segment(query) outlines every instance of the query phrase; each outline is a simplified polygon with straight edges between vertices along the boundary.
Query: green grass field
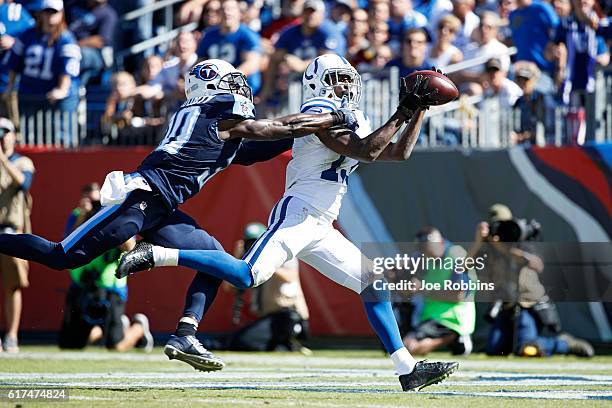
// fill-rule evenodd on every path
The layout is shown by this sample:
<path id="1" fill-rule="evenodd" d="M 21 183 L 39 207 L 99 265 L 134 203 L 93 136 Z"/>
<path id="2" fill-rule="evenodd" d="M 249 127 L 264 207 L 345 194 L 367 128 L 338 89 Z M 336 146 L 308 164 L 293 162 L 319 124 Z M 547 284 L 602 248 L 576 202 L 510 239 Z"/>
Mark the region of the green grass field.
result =
<path id="1" fill-rule="evenodd" d="M 570 406 L 612 406 L 612 357 L 599 357 L 589 360 L 566 357 L 543 359 L 495 358 L 478 355 L 460 361 L 460 370 L 444 382 L 417 393 L 402 393 L 390 361 L 377 351 L 315 351 L 312 357 L 294 353 L 219 353 L 229 365 L 222 371 L 214 373 L 198 373 L 183 363 L 167 360 L 159 348 L 149 355 L 137 352 L 121 354 L 113 353 L 95 347 L 83 352 L 61 352 L 55 347 L 22 347 L 22 353 L 16 355 L 0 354 L 0 389 L 17 388 L 65 387 L 69 389 L 70 400 L 58 403 L 6 400 L 0 401 L 2 406 L 124 406 L 131 407 L 156 406 L 170 408 L 186 406 L 231 407 L 253 406 L 282 407 L 304 406 L 309 407 L 441 407 L 468 406 L 472 407 L 509 406 L 565 407 Z M 429 355 L 430 359 L 451 359 L 450 354 Z"/>

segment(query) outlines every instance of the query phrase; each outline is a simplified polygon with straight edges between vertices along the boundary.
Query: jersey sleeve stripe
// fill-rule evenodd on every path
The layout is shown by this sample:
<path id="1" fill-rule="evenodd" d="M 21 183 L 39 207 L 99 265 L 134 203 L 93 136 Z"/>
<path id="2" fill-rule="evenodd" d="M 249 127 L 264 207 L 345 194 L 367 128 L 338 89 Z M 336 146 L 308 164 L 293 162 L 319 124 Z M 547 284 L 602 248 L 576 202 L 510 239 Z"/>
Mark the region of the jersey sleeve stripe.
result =
<path id="1" fill-rule="evenodd" d="M 308 105 L 310 106 L 306 106 L 302 107 L 301 112 L 301 113 L 305 113 L 312 109 L 313 108 L 321 108 L 322 110 L 322 112 L 312 112 L 315 113 L 320 113 L 332 111 L 333 109 L 327 106 L 321 105 Z"/>

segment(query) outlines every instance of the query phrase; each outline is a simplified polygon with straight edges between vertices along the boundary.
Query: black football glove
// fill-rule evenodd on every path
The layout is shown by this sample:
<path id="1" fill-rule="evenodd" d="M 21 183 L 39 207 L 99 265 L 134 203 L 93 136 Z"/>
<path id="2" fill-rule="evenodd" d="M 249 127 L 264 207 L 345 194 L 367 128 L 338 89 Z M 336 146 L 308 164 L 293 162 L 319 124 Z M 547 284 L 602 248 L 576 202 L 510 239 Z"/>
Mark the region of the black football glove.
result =
<path id="1" fill-rule="evenodd" d="M 400 102 L 398 108 L 406 115 L 411 116 L 418 108 L 427 109 L 432 105 L 436 105 L 437 101 L 438 90 L 427 92 L 428 79 L 417 73 L 413 87 L 410 89 L 407 81 L 408 77 L 404 77 L 400 78 Z M 433 71 L 443 74 L 441 70 L 432 67 L 432 71 Z"/>

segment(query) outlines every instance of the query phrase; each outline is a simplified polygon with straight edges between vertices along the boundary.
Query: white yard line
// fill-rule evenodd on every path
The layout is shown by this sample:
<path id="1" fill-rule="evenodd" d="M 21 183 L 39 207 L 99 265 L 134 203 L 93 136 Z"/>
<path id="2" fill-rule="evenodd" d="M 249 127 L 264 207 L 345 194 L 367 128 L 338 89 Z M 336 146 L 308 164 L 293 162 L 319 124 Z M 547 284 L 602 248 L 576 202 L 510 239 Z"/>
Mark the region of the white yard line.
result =
<path id="1" fill-rule="evenodd" d="M 267 354 L 232 354 L 226 355 L 220 353 L 221 358 L 231 365 L 250 364 L 256 364 L 262 366 L 272 366 L 276 367 L 284 365 L 311 367 L 343 365 L 349 367 L 359 368 L 368 367 L 385 369 L 393 367 L 389 358 L 360 358 L 356 357 L 344 358 L 292 355 L 275 355 L 273 359 Z M 504 361 L 496 360 L 487 361 L 481 360 L 460 360 L 460 369 L 499 369 L 500 365 L 509 370 L 542 370 L 561 371 L 592 370 L 612 371 L 612 365 L 604 363 L 595 363 L 576 361 L 548 361 L 540 359 L 528 360 L 509 359 Z M 167 357 L 160 353 L 151 355 L 131 353 L 122 354 L 101 352 L 25 352 L 16 354 L 0 353 L 0 364 L 5 360 L 19 359 L 48 360 L 56 361 L 60 360 L 103 361 L 107 360 L 120 361 L 168 362 Z"/>

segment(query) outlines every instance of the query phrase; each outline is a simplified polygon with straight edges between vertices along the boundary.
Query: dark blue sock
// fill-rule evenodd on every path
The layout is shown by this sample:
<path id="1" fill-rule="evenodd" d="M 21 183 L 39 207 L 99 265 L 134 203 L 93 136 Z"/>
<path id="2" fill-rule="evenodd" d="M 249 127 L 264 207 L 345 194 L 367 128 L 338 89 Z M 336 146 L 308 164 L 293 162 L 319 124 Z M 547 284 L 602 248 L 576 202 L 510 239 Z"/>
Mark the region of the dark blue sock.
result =
<path id="1" fill-rule="evenodd" d="M 241 290 L 253 286 L 253 280 L 250 267 L 245 261 L 239 260 L 228 254 L 222 251 L 216 250 L 180 250 L 179 255 L 178 264 L 196 270 L 200 273 L 205 273 L 213 276 L 219 279 L 227 281 Z"/>
<path id="2" fill-rule="evenodd" d="M 370 323 L 377 335 L 382 342 L 386 350 L 390 355 L 404 346 L 394 314 L 389 299 L 389 295 L 388 291 L 377 291 L 372 286 L 368 286 L 361 294 L 365 310 Z"/>
<path id="3" fill-rule="evenodd" d="M 189 316 L 200 322 L 213 302 L 215 298 L 222 280 L 205 273 L 197 273 L 189 286 L 185 302 L 185 307 L 183 316 Z"/>

